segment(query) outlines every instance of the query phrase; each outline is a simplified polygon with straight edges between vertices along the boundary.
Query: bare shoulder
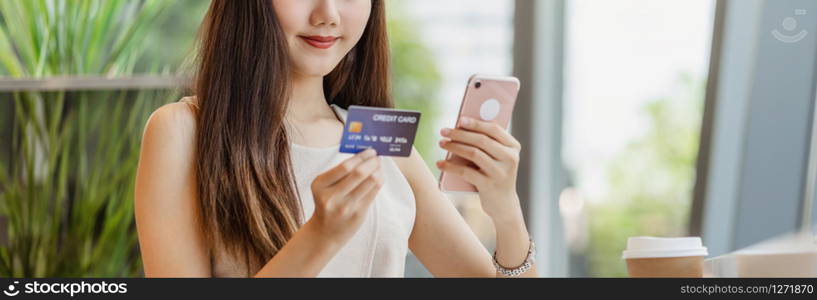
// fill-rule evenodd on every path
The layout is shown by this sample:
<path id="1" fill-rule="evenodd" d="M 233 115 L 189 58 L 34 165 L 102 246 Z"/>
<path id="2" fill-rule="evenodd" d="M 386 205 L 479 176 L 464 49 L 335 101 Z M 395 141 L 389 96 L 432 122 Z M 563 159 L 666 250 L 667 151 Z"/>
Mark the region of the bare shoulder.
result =
<path id="1" fill-rule="evenodd" d="M 195 113 L 187 103 L 181 102 L 175 102 L 163 106 L 155 110 L 149 118 L 145 126 L 142 141 L 140 157 L 140 173 L 146 171 L 163 173 L 172 170 L 184 173 L 190 172 L 194 159 L 197 124 Z M 164 177 L 172 174 L 163 174 Z"/>
<path id="2" fill-rule="evenodd" d="M 189 146 L 193 144 L 197 126 L 197 121 L 195 112 L 189 104 L 182 101 L 164 105 L 154 111 L 149 118 L 145 127 L 144 138 L 144 142 L 148 143 L 153 142 L 170 143 L 179 146 Z"/>
<path id="3" fill-rule="evenodd" d="M 195 112 L 187 100 L 192 98 L 183 98 L 181 101 L 165 104 L 154 111 L 151 115 L 148 121 L 148 125 L 154 124 L 159 125 L 170 125 L 176 127 L 181 130 L 190 132 L 195 131 L 196 123 L 196 117 Z"/>

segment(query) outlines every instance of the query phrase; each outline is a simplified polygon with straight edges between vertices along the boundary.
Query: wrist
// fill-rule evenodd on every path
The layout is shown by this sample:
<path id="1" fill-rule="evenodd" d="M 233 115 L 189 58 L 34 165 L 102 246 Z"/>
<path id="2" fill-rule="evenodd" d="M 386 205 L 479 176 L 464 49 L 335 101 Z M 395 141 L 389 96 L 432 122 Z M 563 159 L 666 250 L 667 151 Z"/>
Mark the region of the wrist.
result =
<path id="1" fill-rule="evenodd" d="M 513 252 L 519 252 L 523 250 L 527 250 L 527 245 L 530 238 L 529 230 L 528 232 L 521 209 L 515 209 L 503 214 L 498 214 L 491 217 L 494 224 L 496 235 L 497 249 L 503 248 L 507 249 L 509 248 L 513 249 L 519 246 L 525 246 Z"/>
<path id="2" fill-rule="evenodd" d="M 514 229 L 524 225 L 524 217 L 521 208 L 519 198 L 514 193 L 514 195 L 504 199 L 494 199 L 489 201 L 502 202 L 507 203 L 507 207 L 492 213 L 486 212 L 492 220 L 499 231 L 500 227 Z"/>
<path id="3" fill-rule="evenodd" d="M 520 241 L 527 240 L 530 236 L 523 218 L 520 216 L 516 218 L 498 219 L 494 219 L 494 223 L 496 234 L 498 240 L 507 240 Z"/>
<path id="4" fill-rule="evenodd" d="M 531 238 L 523 221 L 509 223 L 501 223 L 495 224 L 496 232 L 496 251 L 494 255 L 495 262 L 506 268 L 514 268 L 524 264 L 531 246 Z"/>
<path id="5" fill-rule="evenodd" d="M 325 227 L 318 221 L 312 218 L 301 227 L 300 231 L 309 236 L 321 246 L 321 248 L 331 251 L 339 250 L 343 245 L 344 241 L 340 239 L 338 234 L 334 234 L 325 229 Z"/>

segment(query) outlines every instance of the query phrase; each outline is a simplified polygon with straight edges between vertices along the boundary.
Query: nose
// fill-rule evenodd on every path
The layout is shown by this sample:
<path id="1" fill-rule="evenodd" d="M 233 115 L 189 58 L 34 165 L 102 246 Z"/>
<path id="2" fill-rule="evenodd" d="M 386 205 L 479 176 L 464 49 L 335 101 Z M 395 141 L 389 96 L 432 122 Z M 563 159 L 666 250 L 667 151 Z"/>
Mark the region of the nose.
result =
<path id="1" fill-rule="evenodd" d="M 339 25 L 340 21 L 340 15 L 338 9 L 337 4 L 335 0 L 317 0 L 317 4 L 312 13 L 310 17 L 310 23 L 314 26 L 329 26 L 334 27 Z"/>

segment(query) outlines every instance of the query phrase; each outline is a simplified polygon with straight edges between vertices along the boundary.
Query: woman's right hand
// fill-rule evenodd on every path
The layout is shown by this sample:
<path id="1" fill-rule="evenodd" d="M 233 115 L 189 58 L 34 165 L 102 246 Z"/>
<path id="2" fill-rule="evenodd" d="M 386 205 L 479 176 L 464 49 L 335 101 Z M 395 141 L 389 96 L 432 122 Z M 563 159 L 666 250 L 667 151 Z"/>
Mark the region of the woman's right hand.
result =
<path id="1" fill-rule="evenodd" d="M 383 179 L 380 170 L 380 160 L 373 149 L 368 149 L 344 161 L 337 166 L 317 176 L 311 185 L 311 189 L 315 204 L 315 211 L 309 222 L 313 223 L 320 232 L 327 237 L 341 243 L 348 241 L 359 228 L 376 196 L 383 184 Z"/>

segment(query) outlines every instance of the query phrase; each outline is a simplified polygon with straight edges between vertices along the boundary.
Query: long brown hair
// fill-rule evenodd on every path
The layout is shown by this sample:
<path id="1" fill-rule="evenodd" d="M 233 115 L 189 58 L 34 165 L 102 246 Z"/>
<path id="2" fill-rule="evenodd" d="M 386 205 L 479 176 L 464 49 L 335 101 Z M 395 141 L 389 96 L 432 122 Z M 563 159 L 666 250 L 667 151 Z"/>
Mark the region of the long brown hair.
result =
<path id="1" fill-rule="evenodd" d="M 210 246 L 224 245 L 229 253 L 245 259 L 248 275 L 259 269 L 280 250 L 304 222 L 290 159 L 290 142 L 284 121 L 289 105 L 289 93 L 291 65 L 286 41 L 271 0 L 213 0 L 204 20 L 200 35 L 197 72 L 193 87 L 198 103 L 198 122 L 196 156 L 197 190 L 201 208 L 202 228 Z M 349 105 L 393 107 L 390 91 L 390 61 L 383 0 L 372 0 L 372 10 L 365 32 L 359 42 L 323 81 L 326 100 L 347 109 Z"/>

